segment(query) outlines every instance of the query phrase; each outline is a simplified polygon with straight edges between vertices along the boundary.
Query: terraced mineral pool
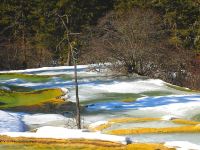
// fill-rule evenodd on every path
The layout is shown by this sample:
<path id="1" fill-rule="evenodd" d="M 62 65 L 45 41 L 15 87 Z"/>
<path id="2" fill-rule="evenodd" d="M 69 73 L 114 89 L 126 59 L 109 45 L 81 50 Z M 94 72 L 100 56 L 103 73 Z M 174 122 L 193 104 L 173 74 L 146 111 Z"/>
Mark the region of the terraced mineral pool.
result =
<path id="1" fill-rule="evenodd" d="M 197 114 L 193 116 L 192 119 L 194 119 L 196 121 L 200 121 L 200 114 Z"/>
<path id="2" fill-rule="evenodd" d="M 7 81 L 11 80 L 16 79 L 22 80 L 26 82 L 32 82 L 36 83 L 43 82 L 47 82 L 51 80 L 51 77 L 50 76 L 46 76 L 32 75 L 27 74 L 7 73 L 3 74 L 5 73 L 0 73 L 0 81 L 4 81 L 8 80 Z"/>
<path id="3" fill-rule="evenodd" d="M 129 137 L 133 138 L 133 140 L 137 142 L 158 143 L 163 143 L 167 141 L 186 141 L 196 144 L 198 144 L 199 146 L 200 142 L 200 133 L 175 133 L 171 134 L 142 134 L 130 135 Z"/>
<path id="4" fill-rule="evenodd" d="M 57 98 L 58 97 L 63 95 L 63 91 L 60 89 L 46 89 L 29 92 L 15 92 L 11 91 L 3 90 L 0 89 L 0 102 L 4 104 L 0 106 L 1 109 L 5 109 L 20 106 L 25 106 L 38 105 L 43 103 L 48 102 L 52 100 Z"/>
<path id="5" fill-rule="evenodd" d="M 166 115 L 171 115 L 186 119 L 190 119 L 196 115 L 195 119 L 199 121 L 200 105 L 200 94 L 185 88 L 174 86 L 158 79 L 148 79 L 145 77 L 133 77 L 115 76 L 100 72 L 89 72 L 87 66 L 78 66 L 79 86 L 79 92 L 80 100 L 83 105 L 87 105 L 87 110 L 83 115 L 84 120 L 88 123 L 93 123 L 96 121 L 108 120 L 112 118 L 127 117 L 133 117 L 137 118 L 142 117 L 162 117 Z M 0 78 L 0 86 L 7 87 L 13 91 L 20 92 L 24 90 L 30 91 L 35 90 L 40 90 L 44 88 L 50 89 L 51 88 L 66 88 L 69 90 L 70 100 L 75 102 L 75 93 L 73 75 L 73 67 L 60 66 L 62 67 L 55 67 L 32 69 L 16 71 L 2 72 L 8 74 L 2 74 Z M 180 140 L 189 141 L 200 145 L 200 134 L 193 133 L 189 134 L 177 133 L 175 134 L 148 134 L 132 135 L 133 139 L 142 142 L 160 142 Z M 156 128 L 182 126 L 173 123 L 165 121 L 154 122 L 114 124 L 110 129 L 132 128 L 143 127 L 158 127 Z M 54 121 L 50 121 L 47 125 L 55 125 Z M 36 124 L 32 123 L 33 129 Z M 6 128 L 3 125 L 2 128 Z"/>
<path id="6" fill-rule="evenodd" d="M 126 123 L 118 123 L 114 124 L 110 127 L 105 130 L 108 130 L 123 129 L 141 128 L 158 128 L 173 127 L 177 127 L 182 125 L 178 124 L 177 124 L 170 121 L 149 121 L 147 122 L 142 122 Z"/>
<path id="7" fill-rule="evenodd" d="M 87 110 L 92 112 L 97 111 L 105 110 L 112 111 L 118 111 L 129 110 L 133 113 L 135 111 L 145 112 L 150 115 L 152 112 L 157 113 L 159 114 L 154 117 L 156 117 L 161 114 L 170 115 L 174 115 L 180 117 L 184 117 L 192 115 L 194 113 L 198 114 L 199 112 L 199 106 L 200 94 L 195 94 L 197 95 L 179 95 L 165 96 L 151 97 L 147 97 L 139 99 L 136 100 L 138 101 L 128 103 L 124 102 L 115 102 L 117 101 L 109 102 L 99 102 L 88 105 L 87 106 Z"/>

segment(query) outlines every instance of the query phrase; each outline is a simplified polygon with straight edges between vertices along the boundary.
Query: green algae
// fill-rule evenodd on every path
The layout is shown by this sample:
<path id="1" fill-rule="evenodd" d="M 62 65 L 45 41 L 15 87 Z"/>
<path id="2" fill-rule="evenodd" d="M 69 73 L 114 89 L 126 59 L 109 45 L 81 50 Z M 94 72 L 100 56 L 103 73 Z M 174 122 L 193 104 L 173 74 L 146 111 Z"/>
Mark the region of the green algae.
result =
<path id="1" fill-rule="evenodd" d="M 51 76 L 43 75 L 45 76 L 37 75 L 26 74 L 14 73 L 0 73 L 0 80 L 4 80 L 15 79 L 15 78 L 23 80 L 27 82 L 36 82 L 34 83 L 42 82 L 46 82 L 50 81 L 52 77 Z"/>
<path id="2" fill-rule="evenodd" d="M 0 83 L 0 89 L 3 89 L 5 87 L 11 90 L 11 91 L 20 92 L 29 92 L 35 90 L 29 87 L 19 86 L 15 85 L 3 84 Z"/>
<path id="3" fill-rule="evenodd" d="M 191 118 L 196 121 L 200 121 L 200 114 L 196 114 L 196 115 Z"/>
<path id="4" fill-rule="evenodd" d="M 92 99 L 86 100 L 88 101 L 82 101 L 81 104 L 87 104 L 99 102 L 103 102 L 116 101 L 123 101 L 125 102 L 134 101 L 138 98 L 142 97 L 143 96 L 139 94 L 129 93 L 101 93 L 99 97 Z"/>
<path id="5" fill-rule="evenodd" d="M 44 90 L 39 90 L 28 92 L 16 92 L 12 91 L 0 90 L 0 101 L 2 104 L 0 107 L 1 109 L 5 109 L 14 107 L 19 106 L 28 106 L 35 105 L 47 102 L 57 98 L 63 95 L 63 93 L 61 89 L 42 89 Z"/>
<path id="6" fill-rule="evenodd" d="M 129 102 L 133 102 L 137 100 L 139 98 L 141 98 L 147 96 L 163 96 L 170 95 L 174 94 L 172 92 L 164 91 L 148 91 L 150 92 L 134 93 L 101 93 L 99 97 L 93 99 L 89 99 L 85 101 L 82 101 L 81 104 L 87 104 L 99 102 L 103 102 L 118 101 Z"/>
<path id="7" fill-rule="evenodd" d="M 170 88 L 180 91 L 187 92 L 191 92 L 194 93 L 199 91 L 192 90 L 184 87 L 179 87 L 181 86 L 174 85 L 167 83 L 165 84 Z"/>

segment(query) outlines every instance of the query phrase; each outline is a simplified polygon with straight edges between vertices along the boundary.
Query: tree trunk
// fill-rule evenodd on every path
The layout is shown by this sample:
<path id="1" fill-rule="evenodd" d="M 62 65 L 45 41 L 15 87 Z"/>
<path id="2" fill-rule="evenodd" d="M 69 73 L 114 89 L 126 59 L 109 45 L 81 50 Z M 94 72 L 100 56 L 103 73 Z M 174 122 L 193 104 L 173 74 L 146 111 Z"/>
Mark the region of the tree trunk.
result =
<path id="1" fill-rule="evenodd" d="M 76 59 L 74 62 L 74 71 L 75 81 L 76 95 L 76 117 L 77 125 L 78 129 L 81 129 L 81 125 L 80 110 L 79 96 L 78 91 L 78 81 L 77 72 L 77 68 Z"/>
<path id="2" fill-rule="evenodd" d="M 22 43 L 21 48 L 22 46 L 23 58 L 24 56 L 22 64 L 23 68 L 23 69 L 27 69 L 27 55 L 26 46 L 25 35 L 24 30 L 23 28 L 22 35 Z"/>
<path id="3" fill-rule="evenodd" d="M 71 55 L 71 51 L 68 52 L 67 61 L 67 66 L 72 66 Z"/>

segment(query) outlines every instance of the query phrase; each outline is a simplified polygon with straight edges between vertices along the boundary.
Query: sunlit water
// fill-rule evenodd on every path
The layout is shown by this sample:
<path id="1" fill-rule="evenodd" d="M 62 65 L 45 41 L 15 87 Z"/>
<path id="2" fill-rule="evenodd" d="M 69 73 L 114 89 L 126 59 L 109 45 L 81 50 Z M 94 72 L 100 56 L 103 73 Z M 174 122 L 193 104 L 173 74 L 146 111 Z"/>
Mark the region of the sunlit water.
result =
<path id="1" fill-rule="evenodd" d="M 133 141 L 140 142 L 146 142 L 150 143 L 154 142 L 163 143 L 167 141 L 186 141 L 196 144 L 198 144 L 199 146 L 200 142 L 200 134 L 198 133 L 175 133 L 171 134 L 140 134 L 128 136 L 131 137 L 133 139 L 135 140 Z"/>
<path id="2" fill-rule="evenodd" d="M 172 122 L 168 121 L 152 121 L 148 122 L 142 122 L 126 123 L 118 123 L 114 124 L 110 127 L 106 129 L 106 131 L 109 130 L 122 129 L 126 129 L 141 128 L 160 128 L 173 127 L 177 127 L 181 126 L 180 124 L 176 124 Z"/>

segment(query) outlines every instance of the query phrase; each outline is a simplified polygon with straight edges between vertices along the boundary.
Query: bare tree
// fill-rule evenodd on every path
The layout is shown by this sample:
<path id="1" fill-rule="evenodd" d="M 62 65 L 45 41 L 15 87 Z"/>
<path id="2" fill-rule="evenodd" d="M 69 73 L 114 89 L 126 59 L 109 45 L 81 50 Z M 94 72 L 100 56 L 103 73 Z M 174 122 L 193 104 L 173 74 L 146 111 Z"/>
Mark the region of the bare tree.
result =
<path id="1" fill-rule="evenodd" d="M 166 81 L 179 85 L 183 85 L 184 81 L 187 77 L 187 69 L 190 64 L 191 58 L 191 52 L 179 46 L 171 44 L 169 38 L 170 34 L 163 23 L 162 24 L 162 19 L 159 14 L 150 9 L 134 8 L 134 9 L 126 12 L 122 14 L 118 14 L 114 12 L 111 12 L 101 19 L 100 20 L 97 27 L 91 30 L 91 37 L 88 43 L 89 47 L 83 55 L 84 60 L 86 57 L 89 61 L 90 59 L 89 63 L 98 61 L 103 62 L 111 62 L 117 71 L 125 71 L 125 73 L 135 73 L 155 78 L 160 78 Z"/>
<path id="2" fill-rule="evenodd" d="M 79 35 L 79 33 L 72 33 L 68 27 L 67 25 L 69 22 L 68 23 L 69 18 L 68 20 L 68 15 L 65 15 L 61 16 L 58 14 L 57 14 L 60 19 L 61 20 L 66 32 L 65 35 L 66 35 L 59 43 L 57 47 L 59 47 L 63 42 L 67 42 L 69 46 L 70 50 L 70 55 L 72 55 L 74 66 L 74 74 L 75 82 L 76 98 L 76 120 L 78 129 L 81 129 L 81 123 L 80 110 L 80 106 L 78 90 L 78 84 L 77 67 L 78 51 L 76 47 L 75 48 L 76 43 L 70 39 L 70 36 Z"/>
<path id="3" fill-rule="evenodd" d="M 102 61 L 116 62 L 120 62 L 125 69 L 129 74 L 133 72 L 141 74 L 146 73 L 150 70 L 148 66 L 151 65 L 152 60 L 156 57 L 156 51 L 160 50 L 160 46 L 159 42 L 161 38 L 162 34 L 162 27 L 160 21 L 160 16 L 151 10 L 135 9 L 133 10 L 121 15 L 116 14 L 112 12 L 110 13 L 100 20 L 98 25 L 94 32 L 92 37 L 89 43 L 89 49 L 92 49 L 93 53 L 95 59 Z M 84 56 L 89 54 L 86 53 Z"/>

